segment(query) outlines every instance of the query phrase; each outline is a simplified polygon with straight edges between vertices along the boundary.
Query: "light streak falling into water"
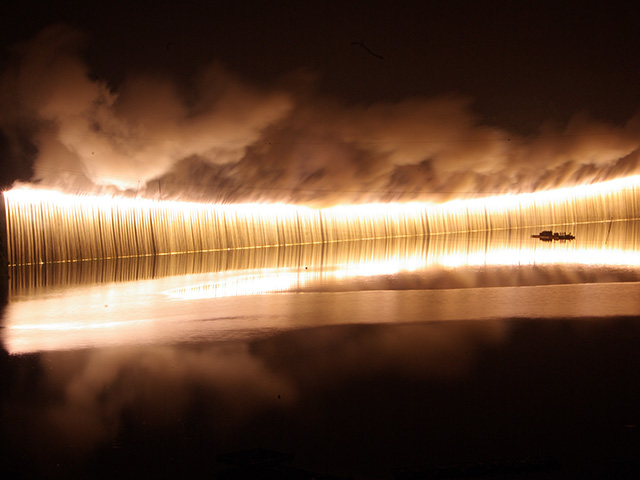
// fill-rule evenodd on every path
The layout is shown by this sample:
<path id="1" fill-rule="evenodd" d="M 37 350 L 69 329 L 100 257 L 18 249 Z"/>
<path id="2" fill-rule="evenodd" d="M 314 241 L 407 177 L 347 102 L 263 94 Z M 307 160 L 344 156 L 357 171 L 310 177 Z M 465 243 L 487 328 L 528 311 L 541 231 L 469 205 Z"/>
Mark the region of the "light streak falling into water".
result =
<path id="1" fill-rule="evenodd" d="M 367 302 L 385 293 L 377 289 L 405 290 L 415 302 L 423 302 L 422 311 L 413 312 L 416 320 L 431 318 L 458 319 L 468 315 L 488 315 L 480 298 L 487 294 L 496 295 L 509 305 L 509 315 L 532 315 L 523 306 L 535 304 L 525 294 L 548 295 L 538 290 L 515 289 L 500 295 L 500 289 L 472 288 L 487 286 L 482 283 L 447 284 L 447 293 L 436 293 L 442 273 L 468 278 L 469 272 L 488 271 L 498 285 L 513 286 L 513 280 L 521 275 L 520 267 L 533 267 L 525 275 L 535 275 L 540 267 L 552 267 L 542 271 L 547 282 L 556 265 L 569 266 L 577 270 L 606 268 L 608 281 L 619 282 L 611 286 L 612 292 L 624 292 L 628 299 L 640 278 L 640 221 L 578 226 L 576 242 L 541 242 L 530 237 L 526 231 L 503 231 L 366 241 L 267 249 L 217 252 L 196 256 L 200 261 L 209 256 L 216 257 L 216 271 L 176 270 L 171 277 L 169 269 L 158 277 L 126 275 L 131 281 L 115 281 L 110 274 L 91 272 L 85 281 L 72 275 L 57 276 L 54 270 L 82 268 L 86 263 L 46 265 L 48 282 L 35 286 L 15 284 L 12 288 L 4 317 L 3 344 L 12 353 L 42 350 L 84 348 L 94 346 L 185 341 L 202 335 L 214 339 L 235 338 L 248 329 L 270 330 L 295 327 L 300 322 L 337 322 L 370 321 L 375 312 L 368 309 L 365 317 L 349 317 L 345 312 L 324 311 L 327 300 L 347 295 L 362 308 L 363 297 Z M 595 296 L 588 304 L 577 303 L 575 313 L 564 309 L 573 298 L 567 293 L 563 293 L 559 301 L 564 314 L 595 314 L 599 311 L 636 312 L 631 304 L 611 305 L 618 296 L 599 305 Z M 561 292 L 576 292 L 581 303 L 584 291 L 573 287 Z M 267 294 L 304 291 L 301 296 Z M 403 304 L 401 320 L 413 318 L 404 314 L 410 304 Z M 471 298 L 468 308 L 462 308 L 460 298 Z M 595 291 L 592 275 L 583 280 Z M 342 291 L 338 297 L 322 296 L 327 292 Z M 618 277 L 613 269 L 619 268 L 626 273 Z M 521 306 L 514 305 L 512 295 L 520 299 Z M 379 321 L 395 319 L 379 314 Z M 450 306 L 441 313 L 441 301 Z M 367 287 L 377 290 L 368 298 Z M 378 284 L 376 277 L 388 278 Z M 204 268 L 213 265 L 204 259 Z M 471 292 L 455 294 L 456 289 Z M 541 314 L 537 304 L 533 313 Z M 46 268 L 41 265 L 21 268 Z M 303 305 L 301 312 L 292 306 Z M 560 280 L 566 281 L 564 269 Z"/>
<path id="2" fill-rule="evenodd" d="M 640 218 L 640 176 L 634 176 L 598 184 L 534 193 L 449 202 L 437 205 L 421 203 L 355 205 L 318 209 L 282 204 L 253 204 L 231 205 L 201 204 L 83 195 L 68 195 L 56 192 L 33 189 L 15 189 L 5 193 L 10 265 L 21 265 L 197 252 L 292 245 L 302 245 L 370 239 L 551 226 Z"/>
<path id="3" fill-rule="evenodd" d="M 451 202 L 442 205 L 406 204 L 343 206 L 322 210 L 286 205 L 206 205 L 69 195 L 35 190 L 14 190 L 5 194 L 13 259 L 39 252 L 45 256 L 30 265 L 13 265 L 3 339 L 10 352 L 89 347 L 99 342 L 115 345 L 132 341 L 169 341 L 202 332 L 192 321 L 212 308 L 205 303 L 191 312 L 185 306 L 217 298 L 219 302 L 277 292 L 308 291 L 359 279 L 475 267 L 576 265 L 633 269 L 640 267 L 640 222 L 612 221 L 637 217 L 638 176 L 597 185 L 533 194 Z M 574 224 L 575 242 L 545 242 L 530 238 L 530 223 L 547 226 L 560 220 Z M 227 321 L 216 305 L 216 334 L 239 331 L 232 307 Z M 54 254 L 78 259 L 95 258 L 108 251 L 119 253 L 112 259 L 88 262 L 40 263 Z M 152 255 L 163 244 L 170 253 L 213 246 L 213 252 L 182 255 Z M 264 328 L 286 328 L 287 317 L 279 314 L 266 319 Z M 261 309 L 247 300 L 241 300 L 248 318 Z M 135 258 L 150 241 L 154 251 Z M 286 300 L 269 300 L 285 308 Z"/>

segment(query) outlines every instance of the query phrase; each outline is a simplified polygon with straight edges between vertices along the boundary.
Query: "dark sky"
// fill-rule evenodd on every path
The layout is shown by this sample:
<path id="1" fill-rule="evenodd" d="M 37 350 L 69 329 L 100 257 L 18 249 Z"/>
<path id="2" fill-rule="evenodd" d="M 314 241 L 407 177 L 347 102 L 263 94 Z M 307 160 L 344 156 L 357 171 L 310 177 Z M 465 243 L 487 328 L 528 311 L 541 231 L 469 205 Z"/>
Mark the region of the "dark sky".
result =
<path id="1" fill-rule="evenodd" d="M 595 6 L 581 2 L 393 2 L 201 2 L 168 4 L 121 2 L 34 6 L 26 3 L 11 7 L 2 24 L 3 70 L 11 72 L 26 54 L 7 53 L 12 45 L 32 39 L 52 24 L 64 25 L 86 36 L 68 48 L 84 66 L 86 77 L 123 99 L 134 78 L 159 79 L 168 84 L 186 108 L 185 119 L 204 111 L 201 79 L 212 64 L 225 73 L 221 82 L 239 82 L 258 96 L 283 91 L 290 98 L 289 113 L 253 126 L 259 136 L 246 136 L 242 151 L 216 153 L 191 151 L 174 154 L 161 169 L 126 171 L 122 176 L 144 182 L 169 173 L 169 166 L 191 157 L 186 176 L 169 175 L 175 184 L 189 184 L 195 169 L 218 189 L 234 190 L 246 184 L 259 188 L 307 188 L 315 198 L 320 190 L 346 190 L 343 184 L 334 185 L 337 171 L 310 153 L 282 147 L 261 155 L 263 145 L 309 146 L 315 141 L 328 148 L 383 140 L 388 148 L 322 153 L 349 159 L 345 175 L 359 191 L 393 191 L 419 188 L 405 177 L 417 178 L 432 191 L 459 190 L 477 192 L 537 188 L 567 180 L 581 181 L 603 166 L 629 170 L 618 161 L 637 149 L 628 146 L 630 131 L 636 129 L 640 97 L 640 31 L 632 2 L 600 2 Z M 481 159 L 479 169 L 463 160 L 454 172 L 439 167 L 471 153 L 443 155 L 427 148 L 423 156 L 390 147 L 391 142 L 496 140 L 517 143 L 518 149 L 491 148 L 491 156 L 506 156 L 488 170 Z M 33 136 L 33 122 L 15 127 L 15 118 L 3 121 L 6 144 L 37 160 L 52 156 L 43 154 L 45 141 Z M 621 134 L 614 146 L 607 137 L 607 161 L 597 152 L 585 160 L 584 149 L 601 150 L 599 145 L 532 145 L 532 138 L 612 134 L 614 130 Z M 540 167 L 544 178 L 514 170 L 498 180 L 461 179 L 459 174 L 471 171 L 485 176 L 504 171 L 504 165 L 532 164 L 541 150 L 552 160 Z M 310 158 L 282 185 L 282 170 L 269 176 L 275 161 L 267 156 Z M 80 171 L 104 177 L 115 174 L 91 167 L 87 151 L 65 144 L 80 160 Z M 377 124 L 358 132 L 328 132 L 327 126 L 370 122 Z M 430 120 L 406 137 L 385 134 L 418 123 L 427 116 Z M 433 106 L 434 99 L 448 99 L 454 106 Z M 52 161 L 45 161 L 38 178 L 45 178 Z M 363 170 L 380 172 L 380 177 L 363 179 Z M 211 87 L 212 97 L 225 98 L 225 91 Z M 451 127 L 440 132 L 433 127 L 442 121 Z M 7 130 L 20 131 L 20 142 Z M 120 121 L 126 108 L 115 109 Z M 551 183 L 548 178 L 561 176 L 563 181 Z M 195 166 L 194 155 L 205 163 Z M 58 117 L 44 121 L 61 124 Z M 39 78 L 49 76 L 41 67 Z"/>
<path id="2" fill-rule="evenodd" d="M 491 2 L 485 1 L 447 2 L 192 2 L 181 2 L 160 6 L 155 2 L 117 2 L 58 5 L 57 1 L 38 7 L 21 2 L 12 16 L 5 17 L 2 33 L 3 47 L 27 39 L 52 23 L 64 23 L 89 32 L 85 53 L 94 73 L 117 83 L 131 70 L 164 71 L 185 79 L 210 61 L 219 61 L 248 80 L 269 83 L 298 68 L 317 74 L 322 91 L 353 101 L 399 100 L 409 96 L 448 93 L 470 95 L 496 122 L 509 122 L 509 126 L 538 127 L 536 123 L 555 117 L 564 118 L 580 109 L 618 122 L 627 120 L 640 105 L 640 30 L 637 25 L 637 9 L 629 2 L 600 2 L 595 7 L 581 2 Z M 351 42 L 362 42 L 384 59 L 379 60 Z"/>

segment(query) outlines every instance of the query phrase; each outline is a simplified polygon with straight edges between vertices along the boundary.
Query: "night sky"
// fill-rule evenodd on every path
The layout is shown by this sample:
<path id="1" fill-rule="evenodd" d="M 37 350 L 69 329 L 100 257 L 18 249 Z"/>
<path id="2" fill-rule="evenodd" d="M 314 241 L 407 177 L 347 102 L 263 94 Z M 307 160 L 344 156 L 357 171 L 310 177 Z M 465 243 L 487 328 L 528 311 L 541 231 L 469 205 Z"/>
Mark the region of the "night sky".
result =
<path id="1" fill-rule="evenodd" d="M 5 9 L 1 28 L 2 56 L 0 139 L 5 187 L 18 178 L 69 191 L 133 191 L 157 198 L 191 198 L 219 201 L 273 200 L 324 205 L 345 202 L 405 200 L 433 200 L 535 190 L 590 182 L 637 173 L 640 142 L 640 36 L 636 13 L 629 2 L 601 2 L 595 7 L 578 2 L 327 2 L 201 2 L 197 5 L 120 2 L 35 6 L 24 2 Z"/>

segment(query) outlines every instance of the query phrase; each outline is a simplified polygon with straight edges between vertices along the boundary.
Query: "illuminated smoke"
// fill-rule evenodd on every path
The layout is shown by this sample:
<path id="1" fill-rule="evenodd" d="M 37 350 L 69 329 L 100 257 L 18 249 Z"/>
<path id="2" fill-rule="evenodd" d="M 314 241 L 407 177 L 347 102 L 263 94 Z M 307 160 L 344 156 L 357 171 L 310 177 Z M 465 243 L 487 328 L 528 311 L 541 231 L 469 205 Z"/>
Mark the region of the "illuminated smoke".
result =
<path id="1" fill-rule="evenodd" d="M 315 95 L 308 81 L 283 80 L 279 86 L 252 86 L 217 64 L 202 68 L 187 87 L 150 74 L 129 75 L 120 85 L 109 85 L 106 80 L 92 78 L 79 53 L 85 38 L 80 33 L 58 25 L 15 48 L 13 62 L 2 75 L 0 126 L 11 158 L 23 158 L 26 168 L 33 167 L 32 181 L 70 191 L 126 191 L 153 198 L 240 202 L 270 200 L 322 206 L 380 201 L 442 200 L 548 189 L 565 185 L 585 184 L 637 173 L 640 139 L 640 114 L 623 125 L 613 125 L 590 118 L 586 113 L 577 114 L 565 125 L 542 124 L 536 136 L 523 136 L 486 123 L 473 110 L 473 99 L 453 95 L 360 105 L 351 105 Z"/>
<path id="2" fill-rule="evenodd" d="M 2 102 L 11 107 L 2 114 L 2 127 L 27 123 L 32 129 L 32 140 L 39 152 L 35 165 L 35 180 L 63 187 L 73 186 L 82 174 L 94 185 L 111 185 L 120 189 L 133 188 L 167 172 L 177 161 L 197 155 L 215 164 L 237 162 L 243 157 L 248 146 L 259 140 L 263 129 L 284 116 L 291 109 L 291 101 L 287 95 L 276 92 L 263 93 L 246 85 L 216 65 L 204 70 L 196 81 L 190 98 L 182 98 L 174 85 L 163 79 L 140 75 L 129 77 L 115 92 L 103 81 L 90 79 L 88 69 L 76 54 L 82 39 L 78 33 L 61 27 L 51 27 L 15 50 L 20 55 L 17 63 L 4 76 Z"/>

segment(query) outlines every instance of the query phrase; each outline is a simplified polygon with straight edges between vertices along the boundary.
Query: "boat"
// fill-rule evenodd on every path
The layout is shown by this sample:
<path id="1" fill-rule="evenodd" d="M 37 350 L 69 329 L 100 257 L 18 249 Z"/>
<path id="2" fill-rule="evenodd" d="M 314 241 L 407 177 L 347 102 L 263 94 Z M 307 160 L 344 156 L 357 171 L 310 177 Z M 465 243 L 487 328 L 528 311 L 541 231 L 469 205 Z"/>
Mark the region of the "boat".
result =
<path id="1" fill-rule="evenodd" d="M 576 238 L 570 231 L 569 233 L 563 232 L 554 232 L 550 230 L 542 231 L 538 234 L 531 235 L 532 238 L 538 238 L 543 241 L 564 240 L 572 240 Z"/>

